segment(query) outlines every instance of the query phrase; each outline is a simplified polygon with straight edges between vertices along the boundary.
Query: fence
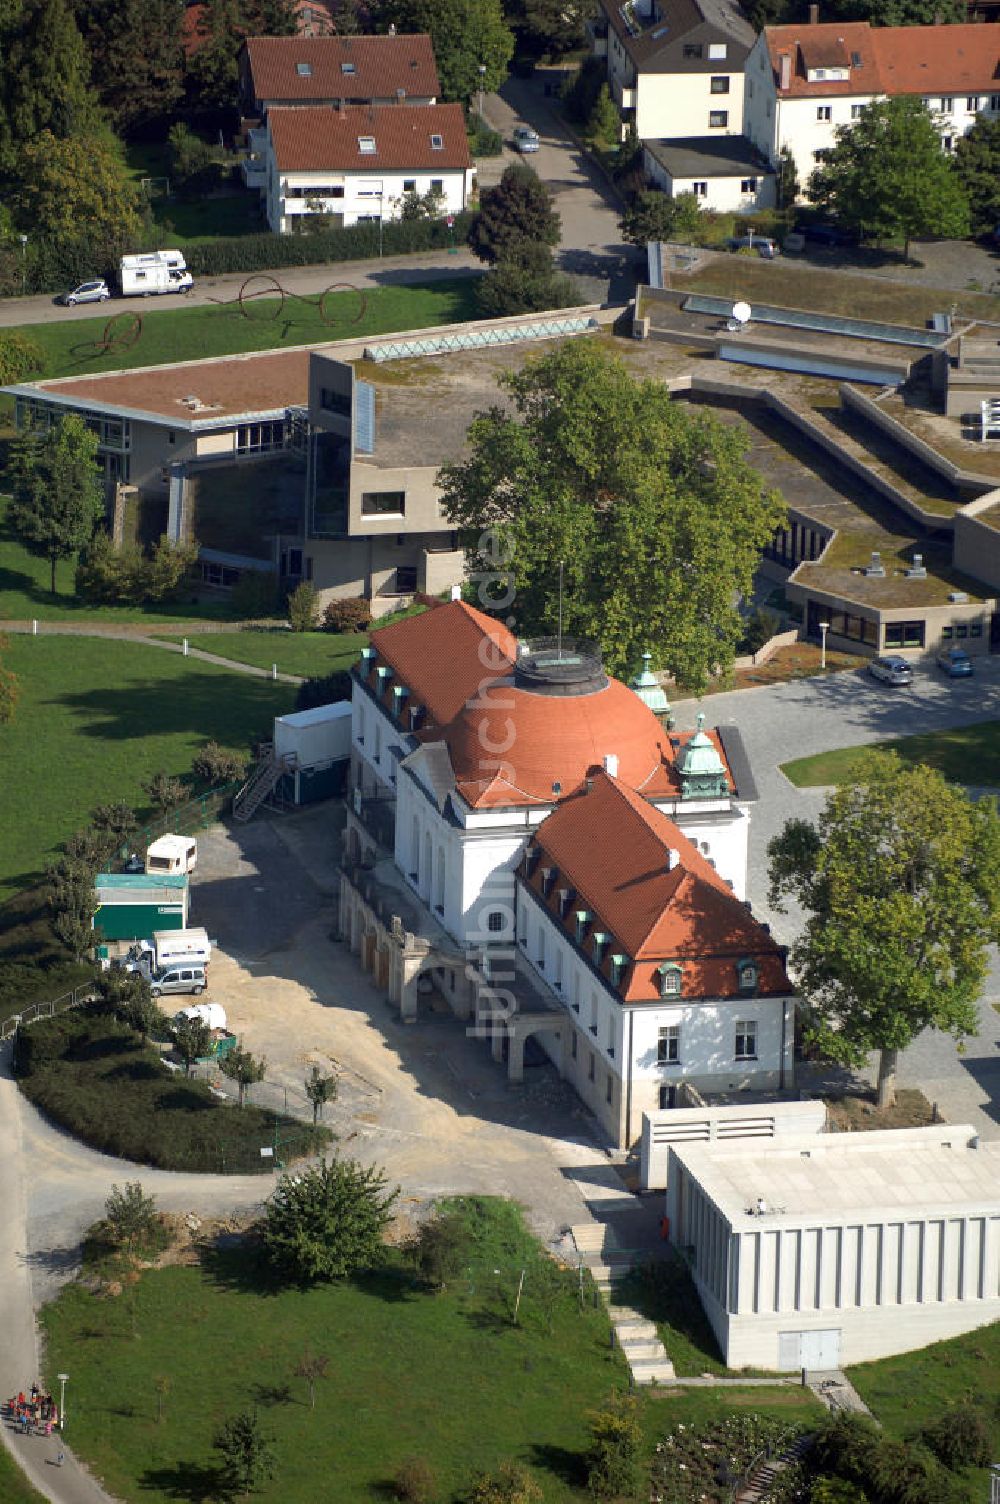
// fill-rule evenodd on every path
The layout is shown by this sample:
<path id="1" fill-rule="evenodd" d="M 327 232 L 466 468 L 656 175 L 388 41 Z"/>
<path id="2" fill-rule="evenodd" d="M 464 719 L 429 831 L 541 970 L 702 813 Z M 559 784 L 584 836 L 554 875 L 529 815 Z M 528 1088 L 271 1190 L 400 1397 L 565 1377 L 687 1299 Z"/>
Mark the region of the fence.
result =
<path id="1" fill-rule="evenodd" d="M 168 833 L 186 834 L 212 824 L 242 785 L 244 780 L 240 779 L 219 785 L 192 799 L 188 803 L 173 810 L 164 812 L 138 831 L 132 839 L 136 845 L 148 846 L 153 840 Z"/>
<path id="2" fill-rule="evenodd" d="M 61 995 L 58 999 L 30 1004 L 21 1012 L 10 1016 L 0 1024 L 0 1042 L 13 1037 L 21 1026 L 30 1024 L 44 1018 L 50 1018 L 95 999 L 96 993 L 92 985 L 87 984 Z"/>

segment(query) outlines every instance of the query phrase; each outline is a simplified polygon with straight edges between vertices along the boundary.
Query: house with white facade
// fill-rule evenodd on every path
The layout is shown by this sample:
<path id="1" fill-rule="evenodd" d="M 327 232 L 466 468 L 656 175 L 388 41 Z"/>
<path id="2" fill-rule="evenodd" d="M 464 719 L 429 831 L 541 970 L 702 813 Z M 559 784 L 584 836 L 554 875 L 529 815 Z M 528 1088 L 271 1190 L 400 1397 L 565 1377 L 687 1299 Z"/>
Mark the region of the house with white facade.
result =
<path id="1" fill-rule="evenodd" d="M 671 1088 L 686 1076 L 712 1090 L 787 1085 L 791 1082 L 793 997 L 779 948 L 745 906 L 749 805 L 757 796 L 737 729 L 672 733 L 646 701 L 648 684 L 634 690 L 605 672 L 593 647 L 519 642 L 503 624 L 458 599 L 375 631 L 354 673 L 351 800 L 341 898 L 341 929 L 408 1019 L 417 1015 L 418 978 L 428 973 L 460 1017 L 475 1016 L 514 1080 L 521 1078 L 525 1040 L 531 1035 L 577 1089 L 616 1143 L 631 1143 L 640 1133 L 642 1111 L 669 1103 Z M 625 909 L 644 914 L 657 935 L 644 946 Z M 565 844 L 574 830 L 580 843 L 574 855 Z M 654 951 L 665 972 L 654 983 Z M 672 916 L 651 912 L 661 900 Z M 704 945 L 693 933 L 704 924 Z"/>
<path id="2" fill-rule="evenodd" d="M 337 36 L 247 37 L 239 53 L 241 103 L 245 116 L 264 118 L 270 109 L 325 105 L 332 108 L 366 105 L 435 105 L 440 89 L 432 44 L 428 34 L 391 34 L 375 36 Z"/>
<path id="3" fill-rule="evenodd" d="M 857 1133 L 670 1144 L 666 1207 L 670 1239 L 683 1253 L 728 1367 L 786 1371 L 834 1369 L 918 1348 L 1000 1320 L 1000 1143 L 982 1141 L 972 1126 L 959 1124 Z"/>
<path id="4" fill-rule="evenodd" d="M 1000 34 L 993 28 L 967 23 L 929 26 L 873 27 L 867 22 L 818 23 L 815 5 L 809 22 L 764 28 L 746 61 L 743 132 L 773 166 L 786 148 L 794 160 L 801 195 L 805 195 L 810 174 L 834 145 L 836 129 L 857 120 L 865 106 L 882 97 L 909 96 L 921 98 L 941 130 L 943 144 L 949 151 L 980 115 L 1000 119 Z"/>
<path id="5" fill-rule="evenodd" d="M 755 40 L 755 31 L 732 0 L 633 0 L 621 6 L 616 0 L 599 0 L 599 12 L 590 27 L 595 55 L 606 59 L 609 90 L 622 116 L 623 131 L 633 125 L 640 140 L 740 135 L 743 129 L 744 64 Z"/>
<path id="6" fill-rule="evenodd" d="M 474 170 L 469 153 L 462 107 L 456 103 L 418 108 L 395 106 L 270 108 L 260 161 L 269 228 L 278 233 L 293 233 L 302 228 L 307 216 L 322 215 L 333 227 L 400 218 L 405 196 L 435 194 L 441 214 L 457 213 L 467 208 L 473 188 Z"/>
<path id="7" fill-rule="evenodd" d="M 646 177 L 653 186 L 673 197 L 687 193 L 692 194 L 703 209 L 726 212 L 749 213 L 774 206 L 776 202 L 776 176 L 767 158 L 742 136 L 718 138 L 707 136 L 643 142 L 643 164 Z"/>

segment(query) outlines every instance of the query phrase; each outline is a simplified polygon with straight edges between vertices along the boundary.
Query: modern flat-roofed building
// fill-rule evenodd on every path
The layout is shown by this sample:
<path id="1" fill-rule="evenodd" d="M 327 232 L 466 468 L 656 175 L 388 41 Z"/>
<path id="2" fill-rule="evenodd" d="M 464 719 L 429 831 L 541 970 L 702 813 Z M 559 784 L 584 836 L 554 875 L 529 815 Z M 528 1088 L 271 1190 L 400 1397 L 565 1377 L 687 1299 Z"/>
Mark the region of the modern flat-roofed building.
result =
<path id="1" fill-rule="evenodd" d="M 971 1125 L 961 1125 L 725 1143 L 671 1144 L 666 1205 L 670 1239 L 688 1261 L 704 1307 L 728 1366 L 786 1371 L 835 1368 L 925 1346 L 1000 1319 L 1000 1143 L 982 1142 Z"/>

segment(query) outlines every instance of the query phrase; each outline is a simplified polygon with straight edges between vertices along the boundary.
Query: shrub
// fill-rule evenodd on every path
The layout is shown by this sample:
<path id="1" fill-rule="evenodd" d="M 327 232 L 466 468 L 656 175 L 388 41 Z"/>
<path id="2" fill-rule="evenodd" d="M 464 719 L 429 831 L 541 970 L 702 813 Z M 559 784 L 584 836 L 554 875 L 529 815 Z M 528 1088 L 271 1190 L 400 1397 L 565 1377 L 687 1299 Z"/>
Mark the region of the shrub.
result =
<path id="1" fill-rule="evenodd" d="M 106 533 L 98 531 L 78 565 L 76 573 L 76 592 L 82 599 L 95 604 L 129 604 L 160 603 L 177 599 L 192 582 L 198 546 L 188 543 L 173 543 L 166 535 L 159 539 L 150 555 L 132 544 L 118 549 Z"/>
<path id="2" fill-rule="evenodd" d="M 315 625 L 317 612 L 317 594 L 315 586 L 309 581 L 303 580 L 288 597 L 288 616 L 292 632 L 304 632 L 312 630 Z"/>
<path id="3" fill-rule="evenodd" d="M 973 1407 L 947 1409 L 920 1433 L 920 1439 L 947 1469 L 955 1470 L 967 1466 L 983 1467 L 989 1463 L 991 1456 L 990 1433 L 981 1411 Z"/>
<path id="4" fill-rule="evenodd" d="M 372 620 L 371 603 L 363 596 L 331 600 L 324 609 L 322 620 L 323 630 L 337 633 L 366 631 Z"/>
<path id="5" fill-rule="evenodd" d="M 130 1250 L 148 1241 L 157 1222 L 157 1212 L 155 1198 L 144 1193 L 140 1181 L 126 1183 L 122 1190 L 115 1183 L 105 1203 L 105 1224 L 110 1240 L 118 1247 L 123 1247 Z"/>
<path id="6" fill-rule="evenodd" d="M 188 267 L 195 276 L 217 275 L 228 272 L 250 272 L 328 262 L 369 259 L 379 254 L 379 226 L 376 222 L 328 229 L 315 234 L 299 236 L 275 236 L 270 233 L 220 239 L 207 244 L 189 246 L 185 252 Z M 454 229 L 450 231 L 444 219 L 423 219 L 404 222 L 386 221 L 382 227 L 382 247 L 385 255 L 449 248 L 453 234 L 458 242 L 466 237 L 472 214 L 465 211 L 455 216 Z"/>
<path id="7" fill-rule="evenodd" d="M 401 1462 L 395 1472 L 391 1486 L 393 1497 L 405 1504 L 432 1504 L 438 1493 L 436 1473 L 426 1459 L 419 1457 L 409 1457 Z"/>
<path id="8" fill-rule="evenodd" d="M 141 785 L 147 796 L 153 809 L 165 814 L 174 810 L 186 801 L 187 793 L 184 783 L 161 769 Z"/>
<path id="9" fill-rule="evenodd" d="M 192 762 L 192 771 L 196 779 L 213 785 L 234 782 L 244 777 L 247 769 L 247 759 L 245 755 L 224 748 L 215 740 L 205 743 Z"/>
<path id="10" fill-rule="evenodd" d="M 304 1283 L 342 1278 L 359 1269 L 376 1266 L 384 1259 L 383 1232 L 399 1190 L 388 1191 L 384 1173 L 377 1167 L 364 1167 L 354 1161 L 335 1159 L 309 1169 L 294 1177 L 283 1177 L 268 1204 L 262 1228 L 263 1247 L 270 1262 L 285 1277 Z"/>
<path id="11" fill-rule="evenodd" d="M 465 1218 L 459 1212 L 450 1212 L 423 1223 L 408 1250 L 425 1281 L 438 1290 L 442 1290 L 459 1275 L 467 1263 L 472 1245 L 471 1233 Z"/>
<path id="12" fill-rule="evenodd" d="M 581 126 L 588 121 L 593 111 L 600 90 L 607 77 L 606 65 L 601 58 L 588 57 L 577 71 L 562 88 L 562 100 L 567 116 Z"/>
<path id="13" fill-rule="evenodd" d="M 0 386 L 21 381 L 30 374 L 41 370 L 44 365 L 45 355 L 41 345 L 16 329 L 0 331 Z"/>
<path id="14" fill-rule="evenodd" d="M 615 1393 L 601 1410 L 591 1413 L 589 1418 L 591 1439 L 587 1455 L 587 1488 L 593 1497 L 607 1500 L 623 1494 L 634 1494 L 638 1483 L 640 1450 L 642 1438 L 642 1428 L 636 1412 L 635 1397 Z"/>
<path id="15" fill-rule="evenodd" d="M 745 618 L 743 635 L 739 645 L 739 651 L 744 654 L 755 654 L 776 634 L 780 625 L 780 619 L 774 612 L 766 608 L 756 608 Z"/>
<path id="16" fill-rule="evenodd" d="M 295 708 L 299 711 L 333 703 L 340 700 L 349 700 L 352 696 L 352 683 L 349 670 L 336 670 L 327 675 L 306 679 L 299 687 L 296 697 Z"/>
<path id="17" fill-rule="evenodd" d="M 513 1462 L 504 1462 L 494 1472 L 480 1475 L 473 1484 L 468 1495 L 469 1504 L 542 1504 L 543 1495 L 540 1487 L 525 1468 Z"/>
<path id="18" fill-rule="evenodd" d="M 468 128 L 468 141 L 470 154 L 474 157 L 493 157 L 501 155 L 503 150 L 503 135 L 495 130 L 477 113 L 470 117 Z"/>

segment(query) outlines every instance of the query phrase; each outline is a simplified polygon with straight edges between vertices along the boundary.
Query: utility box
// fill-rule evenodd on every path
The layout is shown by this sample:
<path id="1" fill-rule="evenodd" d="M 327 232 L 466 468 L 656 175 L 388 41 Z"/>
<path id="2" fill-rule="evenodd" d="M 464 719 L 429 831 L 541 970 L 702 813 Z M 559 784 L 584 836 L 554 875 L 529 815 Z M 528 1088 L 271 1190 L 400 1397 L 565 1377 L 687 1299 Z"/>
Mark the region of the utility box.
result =
<path id="1" fill-rule="evenodd" d="M 159 931 L 186 929 L 189 909 L 189 884 L 187 875 L 135 874 L 102 873 L 95 878 L 97 910 L 93 920 L 93 928 L 102 930 L 108 941 L 146 939 Z"/>
<path id="2" fill-rule="evenodd" d="M 344 789 L 350 761 L 352 710 L 350 701 L 340 701 L 275 718 L 273 736 L 275 759 L 285 759 L 288 769 L 282 781 L 281 794 L 288 802 L 298 805 L 311 803 L 340 794 Z"/>

